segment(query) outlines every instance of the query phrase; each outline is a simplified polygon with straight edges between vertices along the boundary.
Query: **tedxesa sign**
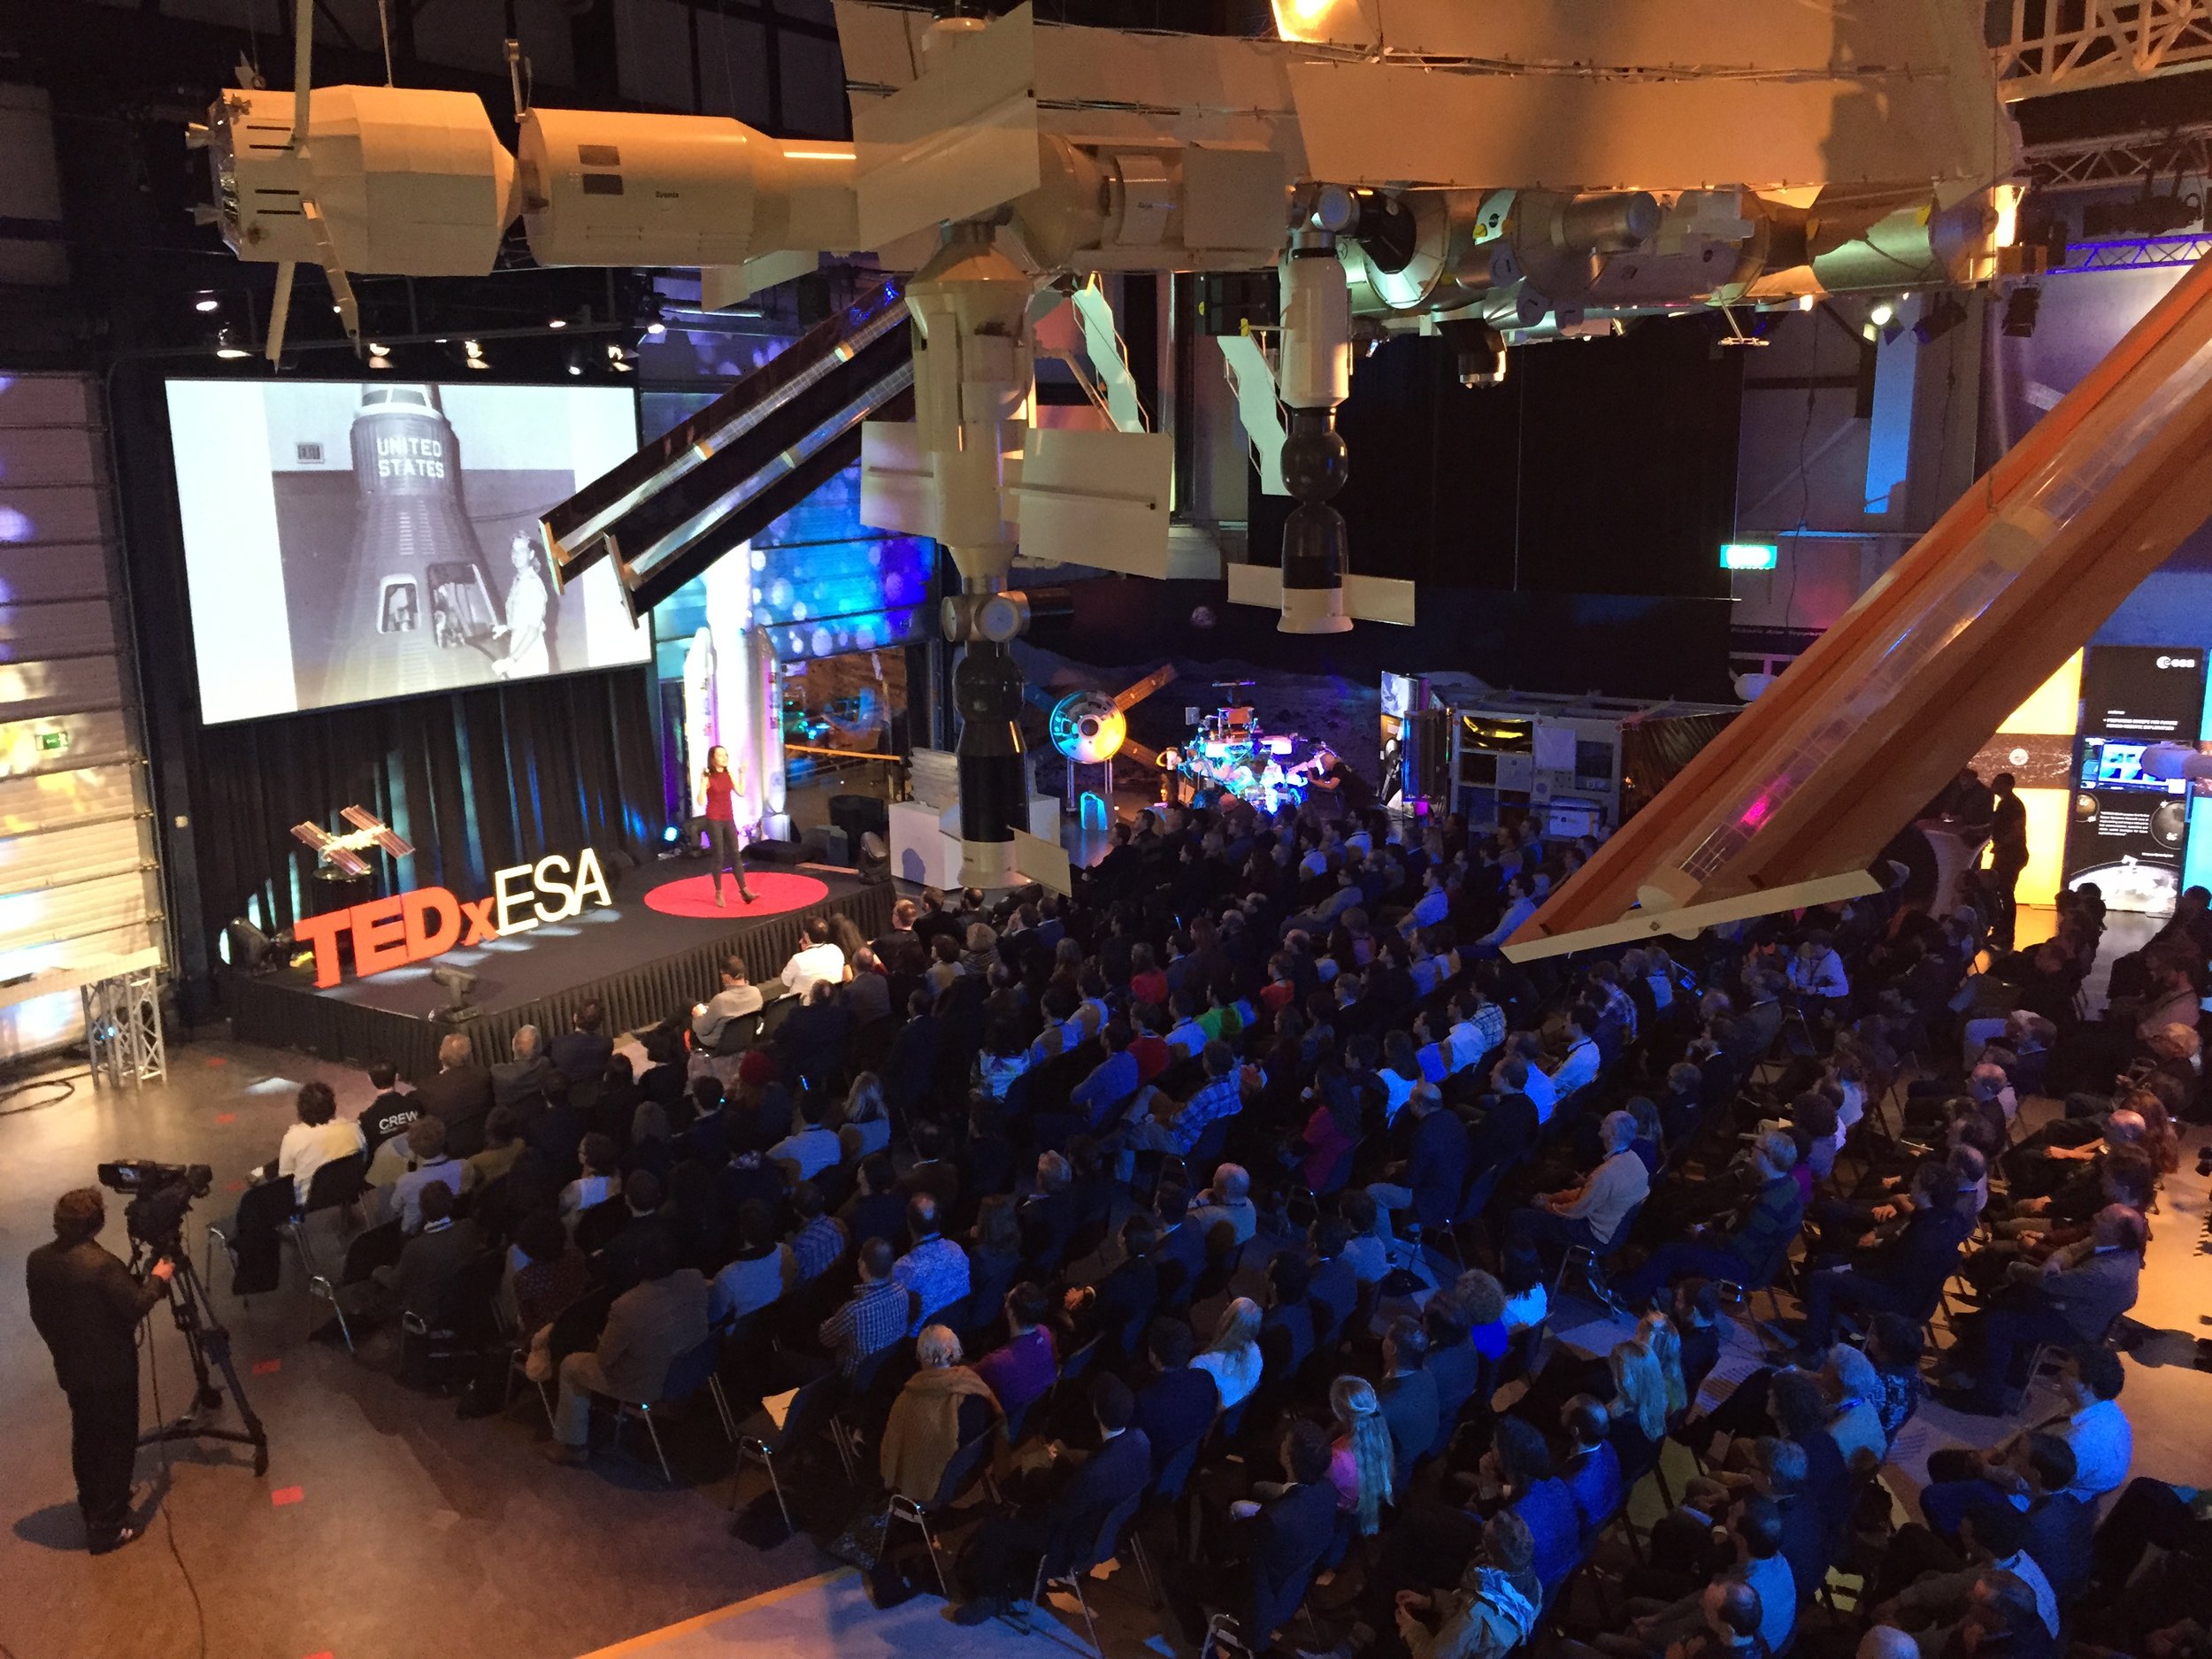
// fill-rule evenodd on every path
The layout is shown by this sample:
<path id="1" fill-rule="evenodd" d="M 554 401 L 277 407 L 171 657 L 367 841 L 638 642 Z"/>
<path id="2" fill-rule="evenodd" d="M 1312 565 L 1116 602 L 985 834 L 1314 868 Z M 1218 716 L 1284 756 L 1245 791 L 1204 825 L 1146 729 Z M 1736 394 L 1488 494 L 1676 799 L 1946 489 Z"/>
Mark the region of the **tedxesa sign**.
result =
<path id="1" fill-rule="evenodd" d="M 334 987 L 342 977 L 338 944 L 341 935 L 351 933 L 355 972 L 364 978 L 438 956 L 458 946 L 472 946 L 576 916 L 588 902 L 603 908 L 612 902 L 595 850 L 588 848 L 573 862 L 559 853 L 494 872 L 492 895 L 475 901 L 462 901 L 444 887 L 420 888 L 296 922 L 294 937 L 312 946 L 318 987 Z"/>

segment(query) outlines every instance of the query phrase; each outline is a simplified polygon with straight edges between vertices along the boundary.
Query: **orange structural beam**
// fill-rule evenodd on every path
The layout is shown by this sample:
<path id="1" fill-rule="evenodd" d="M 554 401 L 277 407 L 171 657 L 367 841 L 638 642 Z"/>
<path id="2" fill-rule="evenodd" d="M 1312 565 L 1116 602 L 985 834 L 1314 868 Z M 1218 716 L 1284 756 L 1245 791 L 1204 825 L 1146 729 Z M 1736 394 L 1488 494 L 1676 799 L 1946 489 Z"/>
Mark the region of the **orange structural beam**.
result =
<path id="1" fill-rule="evenodd" d="M 1746 898 L 1768 893 L 1777 910 L 1799 902 L 1787 891 L 1864 870 L 1888 841 L 1967 763 L 2004 718 L 2090 637 L 2125 595 L 2212 513 L 2212 262 L 2201 262 L 1840 619 L 1605 845 L 1508 941 L 1506 954 L 1521 960 L 1617 940 L 1623 922 L 1681 910 L 1685 925 L 1717 902 L 1742 915 Z"/>

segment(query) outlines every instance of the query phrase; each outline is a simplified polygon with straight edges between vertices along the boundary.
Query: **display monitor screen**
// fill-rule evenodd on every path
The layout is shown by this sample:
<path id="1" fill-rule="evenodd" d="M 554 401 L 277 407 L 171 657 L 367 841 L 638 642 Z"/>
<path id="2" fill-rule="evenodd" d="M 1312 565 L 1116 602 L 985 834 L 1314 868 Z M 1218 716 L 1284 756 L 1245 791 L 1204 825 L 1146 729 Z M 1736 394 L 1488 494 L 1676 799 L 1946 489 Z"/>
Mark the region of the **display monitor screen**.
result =
<path id="1" fill-rule="evenodd" d="M 434 384 L 380 379 L 366 381 L 171 380 L 166 387 L 204 721 L 217 723 L 648 661 L 650 630 L 630 621 L 611 564 L 603 560 L 557 594 L 538 535 L 539 516 L 636 450 L 635 397 L 626 388 Z"/>

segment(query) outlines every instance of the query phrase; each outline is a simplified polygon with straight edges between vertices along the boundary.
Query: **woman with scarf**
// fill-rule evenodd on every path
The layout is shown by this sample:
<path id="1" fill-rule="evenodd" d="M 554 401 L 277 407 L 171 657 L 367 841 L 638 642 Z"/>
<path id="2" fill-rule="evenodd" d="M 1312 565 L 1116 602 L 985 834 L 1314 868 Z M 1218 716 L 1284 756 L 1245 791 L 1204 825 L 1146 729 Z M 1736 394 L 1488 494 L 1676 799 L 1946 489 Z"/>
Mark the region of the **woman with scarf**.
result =
<path id="1" fill-rule="evenodd" d="M 1396 1600 L 1396 1624 L 1410 1659 L 1501 1659 L 1530 1638 L 1538 1619 L 1543 1594 L 1533 1569 L 1533 1542 L 1527 1525 L 1511 1510 L 1502 1510 L 1484 1524 L 1481 1549 L 1471 1558 L 1457 1588 L 1431 1595 L 1415 1591 L 1401 1591 Z"/>
<path id="2" fill-rule="evenodd" d="M 988 1385 L 976 1371 L 961 1363 L 964 1356 L 958 1339 L 947 1326 L 933 1324 L 921 1332 L 915 1345 L 918 1366 L 893 1403 L 880 1447 L 879 1472 L 887 1489 L 925 1506 L 933 1502 L 946 1468 L 961 1446 L 988 1428 L 999 1411 Z"/>

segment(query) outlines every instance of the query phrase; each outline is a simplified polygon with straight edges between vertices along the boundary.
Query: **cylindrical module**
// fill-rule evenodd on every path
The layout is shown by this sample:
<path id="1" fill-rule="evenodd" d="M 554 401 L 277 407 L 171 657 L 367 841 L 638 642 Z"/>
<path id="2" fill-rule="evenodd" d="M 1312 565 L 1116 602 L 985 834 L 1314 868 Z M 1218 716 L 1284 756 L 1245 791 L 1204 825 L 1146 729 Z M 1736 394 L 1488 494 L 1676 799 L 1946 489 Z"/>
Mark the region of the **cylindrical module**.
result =
<path id="1" fill-rule="evenodd" d="M 986 887 L 1007 886 L 1013 874 L 1013 830 L 1025 820 L 1026 786 L 1019 720 L 1022 700 L 1021 672 L 1004 645 L 979 640 L 969 644 L 954 672 L 954 698 L 963 723 L 956 744 L 964 883 Z"/>

